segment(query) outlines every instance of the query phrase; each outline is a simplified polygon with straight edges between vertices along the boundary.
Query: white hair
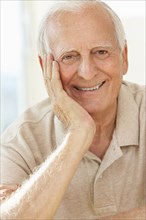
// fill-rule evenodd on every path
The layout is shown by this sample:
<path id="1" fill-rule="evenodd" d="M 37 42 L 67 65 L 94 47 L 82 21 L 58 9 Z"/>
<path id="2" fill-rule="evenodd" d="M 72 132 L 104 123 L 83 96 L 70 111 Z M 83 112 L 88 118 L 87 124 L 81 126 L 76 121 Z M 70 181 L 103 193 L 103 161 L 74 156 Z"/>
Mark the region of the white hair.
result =
<path id="1" fill-rule="evenodd" d="M 49 41 L 47 34 L 47 31 L 49 27 L 49 21 L 53 20 L 55 17 L 59 17 L 60 16 L 65 12 L 79 12 L 82 10 L 87 8 L 88 7 L 90 8 L 94 6 L 95 10 L 97 8 L 95 7 L 101 5 L 108 13 L 111 18 L 112 23 L 113 21 L 114 26 L 116 39 L 119 45 L 119 47 L 122 51 L 125 46 L 126 39 L 125 38 L 125 34 L 124 30 L 123 25 L 120 19 L 117 15 L 108 5 L 103 2 L 99 0 L 89 0 L 85 1 L 79 0 L 81 1 L 66 0 L 68 1 L 56 1 L 56 3 L 51 7 L 42 20 L 42 21 L 39 28 L 38 41 L 38 51 L 41 57 L 42 56 L 50 52 Z"/>

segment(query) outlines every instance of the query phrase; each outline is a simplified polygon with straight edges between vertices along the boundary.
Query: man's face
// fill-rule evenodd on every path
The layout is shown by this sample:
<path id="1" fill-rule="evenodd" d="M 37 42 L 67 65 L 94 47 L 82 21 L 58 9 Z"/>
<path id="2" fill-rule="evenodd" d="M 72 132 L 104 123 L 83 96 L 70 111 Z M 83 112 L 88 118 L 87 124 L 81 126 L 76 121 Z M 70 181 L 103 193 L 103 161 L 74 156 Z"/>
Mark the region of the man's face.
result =
<path id="1" fill-rule="evenodd" d="M 61 16 L 59 21 L 53 22 L 48 33 L 49 39 L 51 39 L 51 49 L 55 60 L 59 63 L 61 79 L 64 89 L 68 94 L 70 96 L 85 108 L 90 114 L 105 113 L 115 105 L 119 91 L 123 75 L 127 70 L 127 59 L 126 48 L 122 53 L 120 50 L 117 43 L 112 23 L 107 14 L 103 10 L 98 14 L 90 10 L 80 14 L 71 14 L 67 13 Z"/>

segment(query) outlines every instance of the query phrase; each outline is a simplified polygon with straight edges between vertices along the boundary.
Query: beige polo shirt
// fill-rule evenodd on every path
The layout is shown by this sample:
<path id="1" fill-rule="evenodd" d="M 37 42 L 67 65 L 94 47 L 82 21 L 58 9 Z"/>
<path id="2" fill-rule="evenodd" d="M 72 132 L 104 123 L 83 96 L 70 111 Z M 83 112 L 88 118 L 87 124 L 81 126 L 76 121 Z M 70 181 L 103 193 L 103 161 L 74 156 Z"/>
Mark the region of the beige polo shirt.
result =
<path id="1" fill-rule="evenodd" d="M 146 202 L 146 151 L 145 108 L 145 92 L 144 87 L 123 81 L 118 99 L 118 110 L 117 114 L 116 125 L 110 145 L 102 161 L 95 155 L 88 151 L 82 160 L 66 192 L 54 219 L 58 220 L 93 219 L 97 219 L 104 216 L 111 215 L 144 205 Z M 29 175 L 33 173 L 34 168 L 41 164 L 52 151 L 61 144 L 65 133 L 63 126 L 59 120 L 55 117 L 51 110 L 49 103 L 49 98 L 26 111 L 18 120 L 9 127 L 3 135 L 3 142 L 1 150 L 1 177 L 2 183 L 22 183 Z"/>

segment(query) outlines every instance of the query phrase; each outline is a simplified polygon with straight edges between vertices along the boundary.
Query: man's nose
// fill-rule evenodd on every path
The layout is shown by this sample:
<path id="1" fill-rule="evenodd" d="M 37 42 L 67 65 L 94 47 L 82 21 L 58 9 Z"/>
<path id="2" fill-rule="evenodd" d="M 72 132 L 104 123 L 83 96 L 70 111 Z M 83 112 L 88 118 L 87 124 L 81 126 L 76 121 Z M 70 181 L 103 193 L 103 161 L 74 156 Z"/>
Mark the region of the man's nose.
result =
<path id="1" fill-rule="evenodd" d="M 89 80 L 93 78 L 94 78 L 94 77 L 97 73 L 97 71 L 94 61 L 89 58 L 85 58 L 87 59 L 82 59 L 82 61 L 80 63 L 78 70 L 78 75 L 83 78 L 87 80 Z"/>

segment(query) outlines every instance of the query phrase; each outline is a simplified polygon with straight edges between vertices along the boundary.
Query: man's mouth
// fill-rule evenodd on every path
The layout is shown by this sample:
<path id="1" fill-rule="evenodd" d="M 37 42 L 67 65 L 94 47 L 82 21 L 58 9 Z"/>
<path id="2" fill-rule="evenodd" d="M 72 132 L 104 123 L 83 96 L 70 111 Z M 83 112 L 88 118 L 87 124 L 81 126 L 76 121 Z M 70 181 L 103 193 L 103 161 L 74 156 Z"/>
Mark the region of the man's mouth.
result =
<path id="1" fill-rule="evenodd" d="M 97 86 L 89 87 L 75 87 L 77 90 L 86 92 L 87 91 L 95 91 L 99 89 L 105 82 L 104 80 L 103 82 L 96 85 Z"/>

